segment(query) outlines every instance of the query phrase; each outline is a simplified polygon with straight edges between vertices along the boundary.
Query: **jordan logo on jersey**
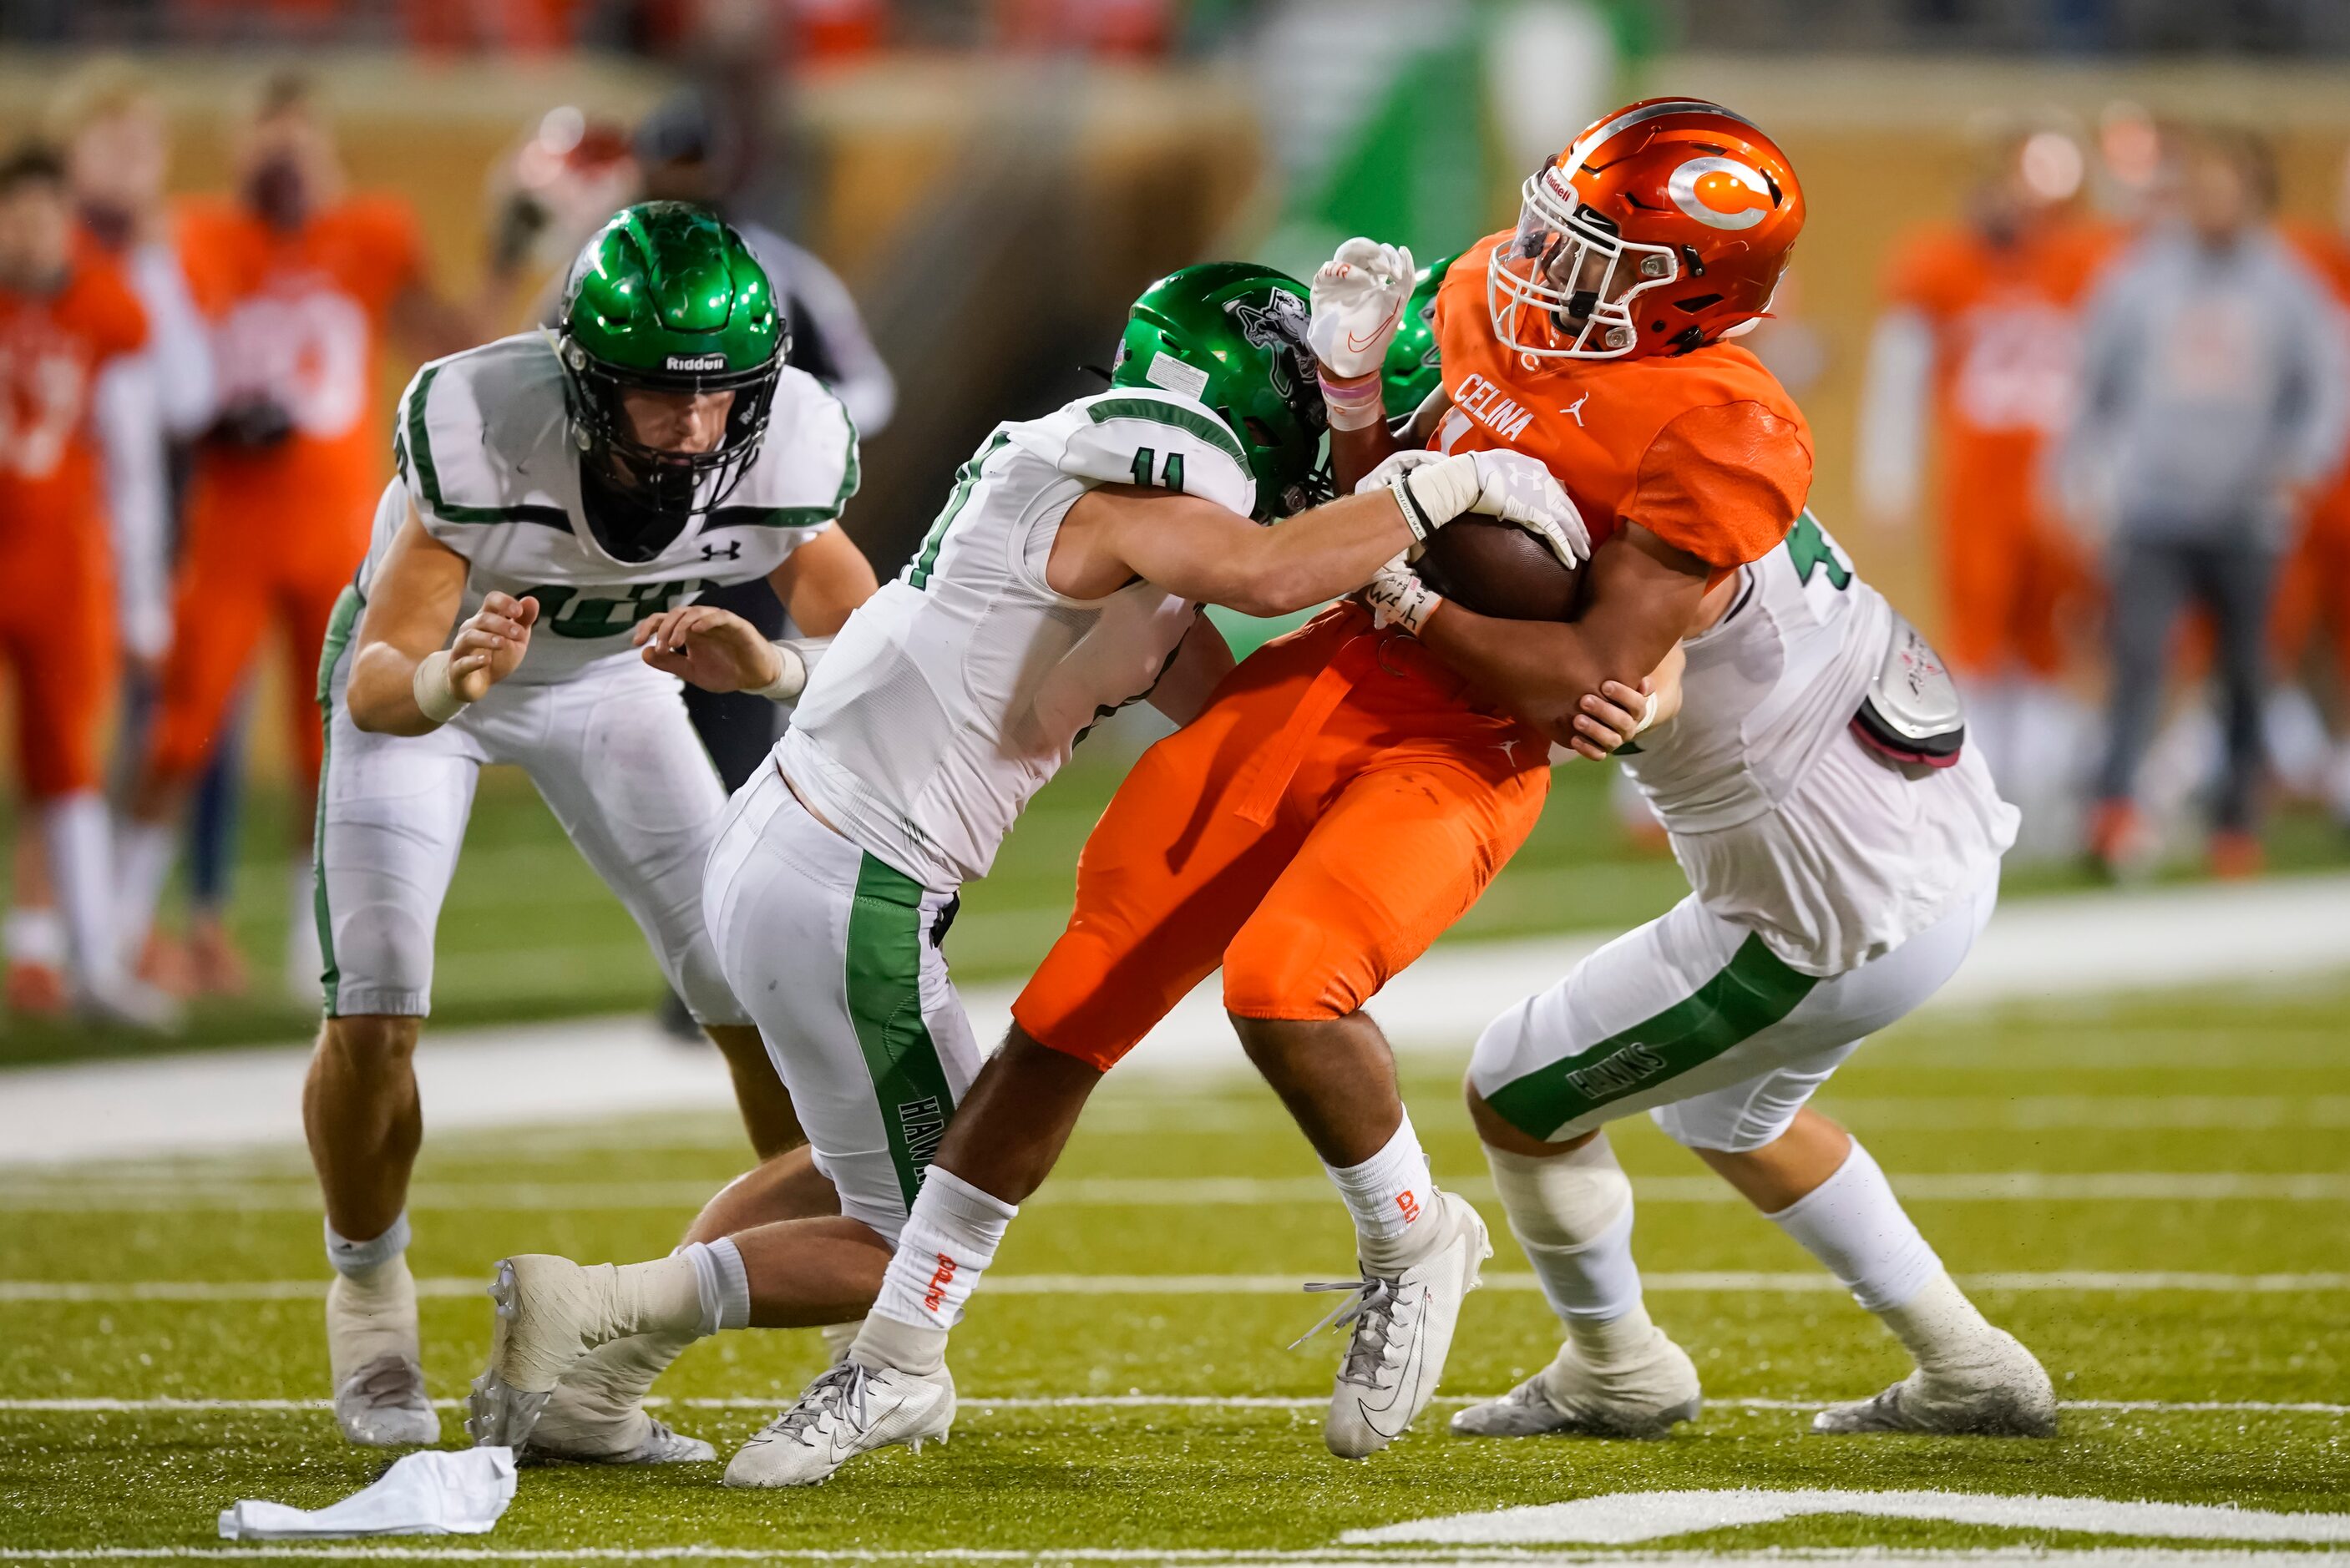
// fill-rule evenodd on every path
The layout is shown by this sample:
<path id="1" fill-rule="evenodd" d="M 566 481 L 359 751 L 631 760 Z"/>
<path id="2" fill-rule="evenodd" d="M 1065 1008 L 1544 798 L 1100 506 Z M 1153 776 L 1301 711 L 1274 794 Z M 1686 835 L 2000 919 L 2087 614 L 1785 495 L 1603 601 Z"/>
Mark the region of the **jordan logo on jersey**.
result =
<path id="1" fill-rule="evenodd" d="M 1532 413 L 1506 394 L 1503 389 L 1478 374 L 1472 373 L 1463 379 L 1453 400 L 1456 405 L 1505 442 L 1514 441 L 1531 421 Z"/>

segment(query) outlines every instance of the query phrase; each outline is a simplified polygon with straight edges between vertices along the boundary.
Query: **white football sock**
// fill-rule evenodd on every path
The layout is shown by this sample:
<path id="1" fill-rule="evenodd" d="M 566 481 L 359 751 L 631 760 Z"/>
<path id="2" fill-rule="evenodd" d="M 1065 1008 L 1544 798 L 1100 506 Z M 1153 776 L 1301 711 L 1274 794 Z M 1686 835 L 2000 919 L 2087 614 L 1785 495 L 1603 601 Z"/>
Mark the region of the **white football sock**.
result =
<path id="1" fill-rule="evenodd" d="M 177 826 L 171 822 L 151 822 L 134 818 L 122 820 L 116 834 L 117 866 L 116 872 L 115 937 L 124 964 L 136 965 L 151 932 L 164 887 L 172 870 L 177 850 Z"/>
<path id="2" fill-rule="evenodd" d="M 874 1318 L 944 1332 L 953 1327 L 1018 1210 L 934 1165 L 925 1176 L 858 1347 L 874 1342 Z"/>
<path id="3" fill-rule="evenodd" d="M 1604 1133 L 1571 1153 L 1529 1158 L 1486 1146 L 1485 1154 L 1513 1235 L 1525 1251 L 1544 1293 L 1584 1360 L 1600 1368 L 1646 1349 L 1657 1333 L 1644 1307 L 1640 1278 L 1629 1247 L 1635 1212 L 1631 1187 Z"/>
<path id="4" fill-rule="evenodd" d="M 327 1250 L 338 1275 L 329 1287 L 326 1309 L 332 1378 L 338 1386 L 355 1371 L 385 1355 L 419 1358 L 416 1293 L 404 1254 L 410 1233 L 404 1213 L 380 1236 L 362 1243 L 351 1243 L 326 1227 Z"/>
<path id="5" fill-rule="evenodd" d="M 47 803 L 41 810 L 43 838 L 58 910 L 66 930 L 70 964 L 76 981 L 85 991 L 104 990 L 120 971 L 119 950 L 113 940 L 108 812 L 97 791 L 70 794 Z"/>
<path id="6" fill-rule="evenodd" d="M 11 907 L 0 929 L 0 949 L 10 962 L 55 969 L 64 969 L 68 953 L 65 924 L 56 908 L 29 908 Z"/>
<path id="7" fill-rule="evenodd" d="M 1364 1162 L 1346 1168 L 1324 1165 L 1355 1222 L 1359 1255 L 1364 1265 L 1384 1274 L 1402 1272 L 1431 1243 L 1435 1228 L 1419 1223 L 1435 1211 L 1435 1187 L 1427 1159 L 1407 1110 L 1388 1142 Z"/>
<path id="8" fill-rule="evenodd" d="M 1995 1332 L 1950 1281 L 1940 1261 L 1898 1202 L 1884 1172 L 1856 1138 L 1843 1165 L 1816 1189 L 1769 1217 L 1827 1268 L 1864 1308 L 1881 1318 L 1926 1369 L 1972 1361 L 1982 1338 Z"/>
<path id="9" fill-rule="evenodd" d="M 679 1248 L 673 1257 L 684 1260 L 694 1273 L 700 1332 L 704 1334 L 749 1326 L 750 1299 L 746 1268 L 732 1238 L 722 1238 L 710 1243 L 690 1242 Z M 667 1324 L 646 1323 L 642 1330 L 658 1330 Z M 631 1265 L 649 1272 L 659 1265 Z"/>
<path id="10" fill-rule="evenodd" d="M 865 1322 L 861 1319 L 850 1323 L 822 1325 L 818 1331 L 827 1350 L 829 1364 L 837 1366 L 846 1361 Z"/>

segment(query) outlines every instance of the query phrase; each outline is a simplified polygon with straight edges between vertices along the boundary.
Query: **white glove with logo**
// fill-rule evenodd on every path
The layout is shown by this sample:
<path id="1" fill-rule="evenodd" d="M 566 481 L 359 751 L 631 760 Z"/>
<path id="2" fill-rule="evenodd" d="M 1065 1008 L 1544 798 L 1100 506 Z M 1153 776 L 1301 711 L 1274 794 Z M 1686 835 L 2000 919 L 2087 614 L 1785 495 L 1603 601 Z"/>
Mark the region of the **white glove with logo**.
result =
<path id="1" fill-rule="evenodd" d="M 1401 554 L 1390 560 L 1357 596 L 1371 612 L 1376 628 L 1397 627 L 1410 635 L 1419 636 L 1433 610 L 1445 601 L 1417 576 Z"/>
<path id="2" fill-rule="evenodd" d="M 1414 286 L 1414 265 L 1409 248 L 1381 244 L 1359 236 L 1346 242 L 1311 280 L 1309 341 L 1316 358 L 1331 426 L 1343 431 L 1367 428 L 1382 419 L 1381 377 L 1386 351 L 1399 327 Z"/>
<path id="3" fill-rule="evenodd" d="M 1573 568 L 1590 556 L 1589 534 L 1574 504 L 1543 464 L 1526 455 L 1506 451 L 1477 451 L 1407 465 L 1391 457 L 1367 478 L 1388 472 L 1387 483 L 1415 536 L 1424 541 L 1435 529 L 1464 513 L 1477 512 L 1516 524 L 1537 536 L 1564 566 Z"/>

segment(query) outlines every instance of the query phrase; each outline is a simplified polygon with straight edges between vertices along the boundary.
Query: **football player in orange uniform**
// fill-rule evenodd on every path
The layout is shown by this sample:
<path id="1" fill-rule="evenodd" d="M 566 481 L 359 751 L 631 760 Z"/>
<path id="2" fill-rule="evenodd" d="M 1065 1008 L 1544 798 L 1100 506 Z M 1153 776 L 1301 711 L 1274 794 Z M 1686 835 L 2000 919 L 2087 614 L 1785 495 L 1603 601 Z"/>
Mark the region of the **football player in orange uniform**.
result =
<path id="1" fill-rule="evenodd" d="M 477 313 L 443 304 L 429 288 L 416 216 L 400 198 L 347 192 L 329 130 L 299 78 L 271 81 L 240 138 L 234 197 L 188 202 L 180 214 L 180 247 L 196 304 L 211 328 L 218 413 L 192 474 L 161 704 L 122 836 L 121 937 L 134 955 L 143 949 L 174 854 L 176 829 L 190 788 L 210 757 L 265 631 L 282 627 L 292 654 L 288 717 L 302 794 L 314 788 L 322 742 L 309 679 L 335 602 L 363 556 L 387 459 L 374 407 L 387 335 L 428 358 L 478 340 Z M 301 810 L 291 883 L 295 897 L 287 962 L 289 990 L 309 1000 L 317 976 L 307 810 Z"/>
<path id="2" fill-rule="evenodd" d="M 2336 817 L 2350 825 L 2350 742 L 2329 744 L 2324 719 L 2301 685 L 2321 624 L 2331 633 L 2337 701 L 2345 705 L 2336 722 L 2350 723 L 2350 452 L 2331 480 L 2307 499 L 2294 546 L 2283 562 L 2272 614 L 2272 649 L 2281 689 L 2271 699 L 2269 716 L 2271 748 L 2279 774 L 2303 792 L 2324 794 Z M 2350 161 L 2345 161 L 2338 224 L 2330 229 L 2313 224 L 2286 224 L 2283 234 L 2325 285 L 2340 308 L 2335 326 L 2350 333 Z"/>
<path id="3" fill-rule="evenodd" d="M 1857 478 L 1863 514 L 1878 527 L 1909 527 L 1920 503 L 1929 408 L 1939 453 L 1939 575 L 1944 607 L 1938 644 L 1969 691 L 1970 730 L 2005 794 L 2023 809 L 2023 844 L 2047 853 L 2069 851 L 2078 836 L 2077 806 L 2086 713 L 2061 685 L 2070 662 L 2066 631 L 2096 591 L 2086 553 L 2043 502 L 2043 454 L 2051 435 L 2067 428 L 2076 394 L 2079 309 L 2095 275 L 2117 242 L 2115 231 L 2080 213 L 2085 155 L 2065 130 L 2045 127 L 2002 139 L 1962 221 L 1924 227 L 1898 244 L 1883 283 L 1887 307 L 1875 330 L 1863 398 Z"/>
<path id="4" fill-rule="evenodd" d="M 62 161 L 47 150 L 32 146 L 0 164 L 0 652 L 15 673 L 17 758 L 22 789 L 38 826 L 66 934 L 69 972 L 78 1003 L 94 1015 L 151 1028 L 170 1024 L 169 1002 L 121 975 L 110 927 L 108 826 L 100 788 L 99 741 L 118 668 L 117 622 L 99 446 L 91 414 L 101 379 L 145 348 L 148 320 L 121 270 L 76 230 Z"/>
<path id="5" fill-rule="evenodd" d="M 1340 483 L 1387 483 L 1410 520 L 1464 456 L 1503 451 L 1538 457 L 1574 498 L 1597 546 L 1587 566 L 1589 606 L 1575 625 L 1510 623 L 1436 608 L 1399 562 L 1359 602 L 1340 605 L 1239 665 L 1196 719 L 1139 761 L 1084 849 L 1070 926 L 1014 1005 L 1014 1026 L 951 1120 L 850 1360 L 885 1386 L 942 1365 L 946 1337 L 1021 1201 L 1043 1181 L 1094 1085 L 1181 996 L 1222 964 L 1225 1004 L 1245 1048 L 1315 1146 L 1355 1221 L 1362 1276 L 1329 1319 L 1349 1327 L 1325 1432 L 1332 1452 L 1353 1459 L 1383 1449 L 1433 1397 L 1461 1304 L 1491 1246 L 1473 1209 L 1437 1187 L 1399 1096 L 1389 1048 L 1362 1006 L 1471 904 L 1531 828 L 1543 803 L 1553 742 L 1600 753 L 1639 727 L 1642 680 L 1669 659 L 1711 585 L 1778 545 L 1796 521 L 1811 480 L 1811 441 L 1803 418 L 1757 359 L 1720 338 L 1763 315 L 1804 215 L 1789 161 L 1752 123 L 1709 102 L 1658 99 L 1607 116 L 1528 182 L 1518 229 L 1490 236 L 1451 266 L 1435 308 L 1443 380 L 1433 452 L 1398 453 L 1382 415 L 1381 360 L 1414 284 L 1408 254 L 1354 240 L 1315 277 L 1314 327 Z M 840 1455 L 904 1439 L 889 1404 L 837 1377 L 812 1389 L 785 1426 Z"/>

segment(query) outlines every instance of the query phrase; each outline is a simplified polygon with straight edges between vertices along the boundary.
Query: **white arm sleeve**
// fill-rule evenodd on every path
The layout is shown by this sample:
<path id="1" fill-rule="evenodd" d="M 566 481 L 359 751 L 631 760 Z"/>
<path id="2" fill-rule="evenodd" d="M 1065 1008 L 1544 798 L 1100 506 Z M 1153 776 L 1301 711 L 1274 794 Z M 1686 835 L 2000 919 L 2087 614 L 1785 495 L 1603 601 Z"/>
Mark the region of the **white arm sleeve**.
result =
<path id="1" fill-rule="evenodd" d="M 119 358 L 102 370 L 95 391 L 93 416 L 103 451 L 108 507 L 113 539 L 123 643 L 130 653 L 145 659 L 164 653 L 171 632 L 168 599 L 168 489 L 164 467 L 163 425 L 157 364 L 151 353 Z"/>
<path id="2" fill-rule="evenodd" d="M 1926 317 L 1914 308 L 1898 307 L 1881 316 L 1872 337 L 1862 393 L 1856 483 L 1864 515 L 1878 521 L 1912 519 L 1918 503 L 1925 456 L 1925 427 L 1935 349 L 1934 330 Z"/>
<path id="3" fill-rule="evenodd" d="M 131 281 L 148 317 L 151 331 L 148 353 L 154 364 L 157 398 L 164 431 L 173 439 L 191 439 L 213 421 L 216 397 L 208 328 L 194 305 L 175 253 L 169 246 L 150 244 L 133 253 L 130 262 Z"/>

